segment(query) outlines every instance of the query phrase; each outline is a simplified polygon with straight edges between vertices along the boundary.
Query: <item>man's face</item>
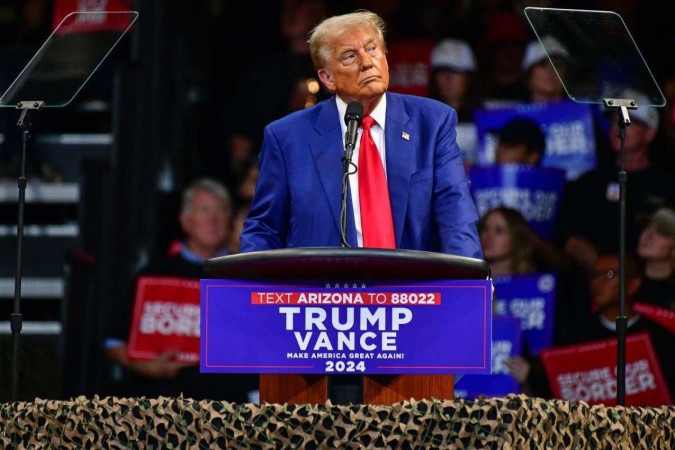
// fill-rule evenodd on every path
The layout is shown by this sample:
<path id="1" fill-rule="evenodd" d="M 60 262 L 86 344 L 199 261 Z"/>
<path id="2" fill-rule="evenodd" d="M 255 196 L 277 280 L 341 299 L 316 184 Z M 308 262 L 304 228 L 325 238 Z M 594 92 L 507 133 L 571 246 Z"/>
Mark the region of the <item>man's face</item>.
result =
<path id="1" fill-rule="evenodd" d="M 514 143 L 500 142 L 495 151 L 495 162 L 498 164 L 505 164 L 509 163 L 516 164 L 524 164 L 533 165 L 538 162 L 538 155 L 534 152 L 529 152 L 526 144 L 520 143 Z"/>
<path id="2" fill-rule="evenodd" d="M 187 236 L 188 244 L 197 248 L 215 252 L 224 246 L 229 235 L 231 210 L 228 204 L 223 200 L 206 191 L 200 190 L 196 191 L 191 204 L 189 208 L 181 213 L 180 220 L 183 230 Z"/>
<path id="3" fill-rule="evenodd" d="M 434 79 L 440 96 L 443 101 L 450 104 L 450 102 L 457 101 L 461 101 L 466 92 L 468 83 L 468 76 L 467 74 L 448 69 L 437 69 L 434 75 Z"/>
<path id="4" fill-rule="evenodd" d="M 590 283 L 591 298 L 596 305 L 601 308 L 618 303 L 619 297 L 619 263 L 618 258 L 606 256 L 600 256 L 596 262 Z"/>
<path id="5" fill-rule="evenodd" d="M 389 82 L 389 72 L 384 43 L 380 39 L 376 31 L 368 29 L 347 30 L 337 37 L 330 48 L 330 56 L 318 73 L 321 80 L 330 92 L 337 93 L 344 102 L 358 101 L 364 104 L 378 98 L 387 90 Z"/>
<path id="6" fill-rule="evenodd" d="M 633 120 L 628 128 L 626 128 L 624 148 L 627 157 L 636 154 L 640 154 L 647 155 L 649 150 L 649 146 L 655 135 L 655 129 L 651 128 L 642 122 L 637 120 Z M 617 122 L 618 118 L 617 114 L 611 115 L 611 126 L 608 135 L 610 146 L 614 152 L 618 155 L 621 148 L 621 142 L 619 138 L 619 126 Z"/>

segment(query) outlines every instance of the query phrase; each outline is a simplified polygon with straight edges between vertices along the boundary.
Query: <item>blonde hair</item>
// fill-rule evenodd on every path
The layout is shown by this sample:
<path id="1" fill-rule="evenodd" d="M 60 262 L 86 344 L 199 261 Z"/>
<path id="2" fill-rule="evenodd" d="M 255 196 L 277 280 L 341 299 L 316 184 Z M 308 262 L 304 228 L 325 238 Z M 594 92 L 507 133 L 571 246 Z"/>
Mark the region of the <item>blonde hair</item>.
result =
<path id="1" fill-rule="evenodd" d="M 330 57 L 330 43 L 334 38 L 348 30 L 369 29 L 376 31 L 386 51 L 386 46 L 384 38 L 385 28 L 385 24 L 382 18 L 375 13 L 365 10 L 357 10 L 356 12 L 331 17 L 326 19 L 321 22 L 310 32 L 308 41 L 310 49 L 311 58 L 316 69 L 323 67 L 325 63 Z"/>

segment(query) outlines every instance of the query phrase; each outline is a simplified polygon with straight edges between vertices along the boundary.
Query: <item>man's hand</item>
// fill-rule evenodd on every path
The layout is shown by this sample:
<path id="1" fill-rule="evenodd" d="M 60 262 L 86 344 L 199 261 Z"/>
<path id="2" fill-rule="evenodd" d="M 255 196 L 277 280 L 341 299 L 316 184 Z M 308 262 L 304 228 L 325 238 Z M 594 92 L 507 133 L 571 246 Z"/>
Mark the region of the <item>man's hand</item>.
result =
<path id="1" fill-rule="evenodd" d="M 507 359 L 505 363 L 511 374 L 519 383 L 523 384 L 527 378 L 531 367 L 530 363 L 524 358 L 520 356 L 514 356 Z"/>
<path id="2" fill-rule="evenodd" d="M 173 360 L 179 350 L 171 350 L 160 354 L 155 360 L 136 360 L 130 361 L 130 369 L 149 378 L 160 380 L 175 378 L 181 370 L 194 364 L 194 362 L 176 361 Z"/>
<path id="3" fill-rule="evenodd" d="M 170 350 L 160 354 L 157 358 L 150 360 L 132 360 L 127 357 L 127 346 L 118 346 L 109 349 L 107 353 L 110 359 L 126 368 L 147 378 L 158 380 L 174 379 L 182 369 L 194 365 L 194 362 L 176 361 L 173 360 L 179 350 Z"/>

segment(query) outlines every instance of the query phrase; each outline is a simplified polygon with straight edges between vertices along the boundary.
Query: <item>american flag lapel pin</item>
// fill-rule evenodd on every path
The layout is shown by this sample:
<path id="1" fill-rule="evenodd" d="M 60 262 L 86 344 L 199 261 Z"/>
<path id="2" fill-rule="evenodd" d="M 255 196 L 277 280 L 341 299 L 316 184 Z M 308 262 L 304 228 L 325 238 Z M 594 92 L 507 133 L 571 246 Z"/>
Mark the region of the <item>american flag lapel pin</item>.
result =
<path id="1" fill-rule="evenodd" d="M 410 136 L 407 132 L 403 131 L 401 136 L 404 140 L 408 141 L 410 140 Z"/>

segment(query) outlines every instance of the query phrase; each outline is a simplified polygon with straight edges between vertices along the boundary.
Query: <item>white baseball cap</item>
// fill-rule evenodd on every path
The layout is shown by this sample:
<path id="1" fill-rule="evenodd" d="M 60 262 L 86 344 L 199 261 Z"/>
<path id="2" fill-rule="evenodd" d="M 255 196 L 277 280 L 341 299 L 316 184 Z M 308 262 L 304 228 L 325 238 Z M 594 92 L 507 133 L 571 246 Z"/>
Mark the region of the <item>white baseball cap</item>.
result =
<path id="1" fill-rule="evenodd" d="M 675 210 L 667 207 L 662 207 L 655 212 L 652 217 L 651 220 L 656 227 L 657 232 L 661 235 L 665 237 L 675 238 Z"/>
<path id="2" fill-rule="evenodd" d="M 657 128 L 659 125 L 659 114 L 656 108 L 652 106 L 649 106 L 651 102 L 647 98 L 645 95 L 635 90 L 630 89 L 623 92 L 623 98 L 636 100 L 637 104 L 637 108 L 628 110 L 630 118 L 634 120 L 639 120 L 651 128 Z"/>
<path id="3" fill-rule="evenodd" d="M 637 108 L 628 110 L 629 117 L 632 121 L 636 120 L 642 122 L 650 128 L 658 128 L 660 120 L 658 110 L 653 106 L 649 106 L 651 103 L 645 95 L 638 91 L 633 89 L 627 89 L 621 92 L 620 99 L 635 100 L 637 104 Z"/>
<path id="4" fill-rule="evenodd" d="M 675 209 L 668 206 L 663 206 L 651 213 L 642 213 L 637 216 L 636 223 L 644 227 L 650 224 L 654 225 L 658 234 L 664 237 L 671 238 L 675 238 Z"/>
<path id="5" fill-rule="evenodd" d="M 527 45 L 525 55 L 522 64 L 522 68 L 525 72 L 532 66 L 547 58 L 547 54 L 552 57 L 560 57 L 566 60 L 569 60 L 569 53 L 567 50 L 558 40 L 551 36 L 547 35 L 542 38 L 541 41 L 537 40 L 532 41 Z"/>
<path id="6" fill-rule="evenodd" d="M 432 69 L 441 68 L 447 68 L 459 72 L 470 72 L 476 70 L 476 62 L 474 54 L 469 44 L 464 41 L 453 39 L 443 39 L 435 45 L 431 53 L 431 65 Z"/>

